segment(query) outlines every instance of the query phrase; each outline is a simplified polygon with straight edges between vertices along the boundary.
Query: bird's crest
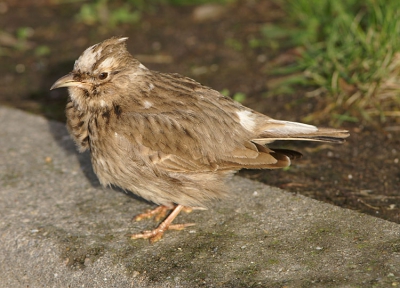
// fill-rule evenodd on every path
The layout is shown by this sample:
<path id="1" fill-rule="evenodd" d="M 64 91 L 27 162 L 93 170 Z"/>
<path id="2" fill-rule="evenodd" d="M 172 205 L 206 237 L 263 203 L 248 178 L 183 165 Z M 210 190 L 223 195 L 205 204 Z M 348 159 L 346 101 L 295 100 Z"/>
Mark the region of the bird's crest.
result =
<path id="1" fill-rule="evenodd" d="M 112 62 L 112 57 L 108 57 L 109 54 L 121 51 L 122 52 L 127 52 L 125 42 L 129 37 L 113 37 L 97 44 L 91 46 L 84 51 L 81 55 L 75 62 L 74 66 L 74 70 L 78 71 L 79 70 L 83 72 L 91 72 L 95 66 L 100 64 L 99 60 L 102 58 Z M 105 64 L 110 65 L 110 62 Z"/>

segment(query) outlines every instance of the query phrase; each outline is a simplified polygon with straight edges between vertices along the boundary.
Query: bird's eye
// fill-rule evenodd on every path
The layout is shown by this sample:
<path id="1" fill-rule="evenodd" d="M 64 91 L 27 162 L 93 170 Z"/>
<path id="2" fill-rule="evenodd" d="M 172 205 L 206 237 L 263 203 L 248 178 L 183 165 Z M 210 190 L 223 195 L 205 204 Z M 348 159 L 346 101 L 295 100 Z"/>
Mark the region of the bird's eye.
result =
<path id="1" fill-rule="evenodd" d="M 107 78 L 108 77 L 108 73 L 104 72 L 103 72 L 99 74 L 98 77 L 100 80 L 103 80 Z"/>

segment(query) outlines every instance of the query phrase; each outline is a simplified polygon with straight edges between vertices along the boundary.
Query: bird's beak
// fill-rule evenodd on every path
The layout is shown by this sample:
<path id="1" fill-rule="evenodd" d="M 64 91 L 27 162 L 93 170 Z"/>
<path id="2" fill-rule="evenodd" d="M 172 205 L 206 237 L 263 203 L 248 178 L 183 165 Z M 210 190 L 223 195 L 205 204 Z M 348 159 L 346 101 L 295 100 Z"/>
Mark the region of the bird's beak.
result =
<path id="1" fill-rule="evenodd" d="M 51 90 L 63 87 L 69 87 L 73 86 L 77 87 L 81 87 L 83 83 L 79 81 L 74 80 L 74 75 L 72 72 L 60 78 L 51 86 L 50 90 Z"/>

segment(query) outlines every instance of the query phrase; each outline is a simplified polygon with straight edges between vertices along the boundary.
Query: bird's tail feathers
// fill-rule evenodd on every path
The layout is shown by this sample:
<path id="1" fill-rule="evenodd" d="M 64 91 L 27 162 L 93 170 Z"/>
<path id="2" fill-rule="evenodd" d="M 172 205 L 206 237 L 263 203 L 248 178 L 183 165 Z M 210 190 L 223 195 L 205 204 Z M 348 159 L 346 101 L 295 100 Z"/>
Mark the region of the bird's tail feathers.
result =
<path id="1" fill-rule="evenodd" d="M 348 131 L 343 129 L 323 128 L 319 128 L 315 126 L 301 123 L 287 121 L 273 120 L 268 121 L 266 128 L 260 134 L 258 138 L 252 139 L 252 143 L 253 142 L 263 145 L 279 140 L 289 141 L 293 140 L 300 141 L 313 141 L 326 142 L 341 143 L 350 135 Z"/>

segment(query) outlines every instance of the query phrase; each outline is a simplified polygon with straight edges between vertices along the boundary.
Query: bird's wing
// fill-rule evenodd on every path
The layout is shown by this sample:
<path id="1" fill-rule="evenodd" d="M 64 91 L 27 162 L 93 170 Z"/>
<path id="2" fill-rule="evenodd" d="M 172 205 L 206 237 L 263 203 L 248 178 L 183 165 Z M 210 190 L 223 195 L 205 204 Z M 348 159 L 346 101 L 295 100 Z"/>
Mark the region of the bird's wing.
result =
<path id="1" fill-rule="evenodd" d="M 348 136 L 348 132 L 343 130 L 327 129 L 319 129 L 315 126 L 293 122 L 275 120 L 269 117 L 249 109 L 214 90 L 203 86 L 191 79 L 175 74 L 161 74 L 152 82 L 143 82 L 145 86 L 140 88 L 135 96 L 136 106 L 128 105 L 122 108 L 122 120 L 129 124 L 123 134 L 129 140 L 133 147 L 142 147 L 151 156 L 150 161 L 159 169 L 179 172 L 198 171 L 235 170 L 243 168 L 255 169 L 260 168 L 282 168 L 290 165 L 290 159 L 296 158 L 301 154 L 295 151 L 281 150 L 273 150 L 263 146 L 276 140 L 291 140 L 324 141 L 332 142 L 341 141 Z"/>
<path id="2" fill-rule="evenodd" d="M 175 172 L 195 171 L 238 170 L 242 168 L 275 168 L 288 166 L 290 162 L 289 157 L 252 142 L 254 133 L 245 128 L 242 120 L 237 112 L 246 108 L 212 89 L 202 86 L 193 80 L 177 75 L 163 74 L 164 80 L 145 84 L 152 89 L 141 88 L 134 97 L 138 104 L 134 107 L 130 105 L 122 106 L 120 120 L 127 124 L 125 130 L 117 132 L 124 136 L 131 144 L 133 149 L 139 147 L 149 155 L 152 161 L 157 168 Z"/>
<path id="3" fill-rule="evenodd" d="M 159 169 L 177 172 L 197 171 L 236 170 L 243 168 L 273 168 L 284 167 L 290 164 L 289 158 L 280 155 L 281 153 L 271 150 L 264 146 L 251 142 L 250 137 L 246 138 L 235 130 L 238 123 L 229 124 L 225 122 L 219 122 L 215 119 L 199 120 L 200 115 L 190 115 L 182 111 L 173 115 L 163 114 L 125 113 L 121 116 L 126 124 L 130 122 L 129 129 L 121 133 L 129 142 L 132 149 L 140 149 L 142 155 L 147 155 L 152 163 Z M 225 128 L 219 127 L 227 125 Z"/>

